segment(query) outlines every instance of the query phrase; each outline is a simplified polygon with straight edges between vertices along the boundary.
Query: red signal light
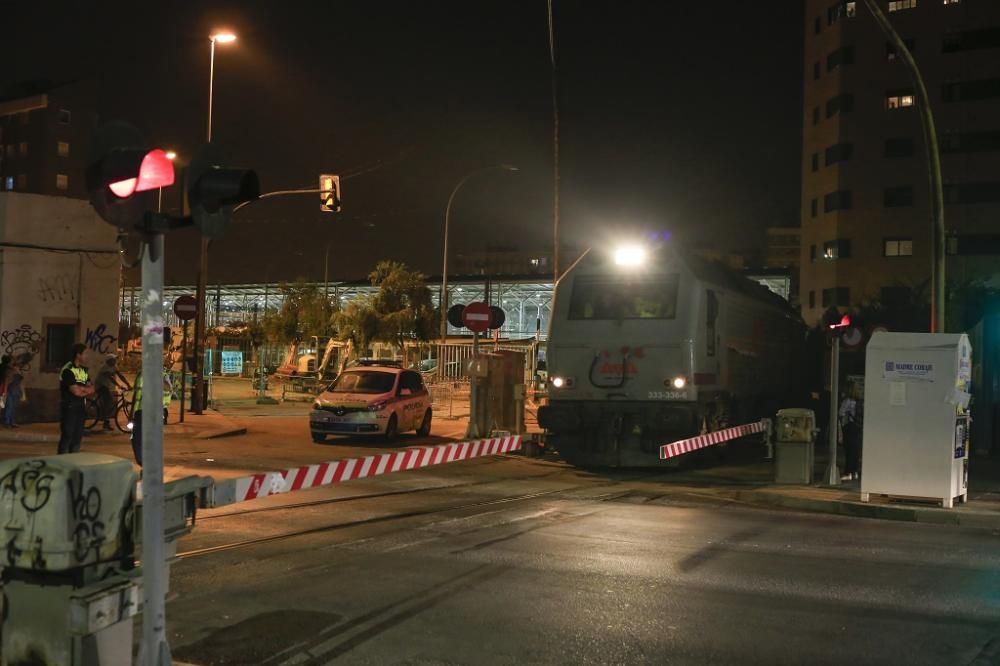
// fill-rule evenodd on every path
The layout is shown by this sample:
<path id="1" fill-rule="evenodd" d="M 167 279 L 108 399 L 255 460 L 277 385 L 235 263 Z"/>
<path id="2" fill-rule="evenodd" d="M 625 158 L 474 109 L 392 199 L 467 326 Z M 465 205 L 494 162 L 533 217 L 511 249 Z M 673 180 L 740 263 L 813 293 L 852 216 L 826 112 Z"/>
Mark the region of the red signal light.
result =
<path id="1" fill-rule="evenodd" d="M 829 325 L 829 329 L 843 329 L 851 326 L 851 319 L 849 314 L 844 314 L 841 319 L 839 323 L 834 323 Z"/>
<path id="2" fill-rule="evenodd" d="M 108 186 L 112 193 L 121 198 L 127 198 L 138 192 L 142 192 L 169 186 L 174 184 L 175 179 L 173 163 L 162 149 L 154 149 L 146 154 L 143 158 L 136 178 L 130 178 L 110 183 Z"/>

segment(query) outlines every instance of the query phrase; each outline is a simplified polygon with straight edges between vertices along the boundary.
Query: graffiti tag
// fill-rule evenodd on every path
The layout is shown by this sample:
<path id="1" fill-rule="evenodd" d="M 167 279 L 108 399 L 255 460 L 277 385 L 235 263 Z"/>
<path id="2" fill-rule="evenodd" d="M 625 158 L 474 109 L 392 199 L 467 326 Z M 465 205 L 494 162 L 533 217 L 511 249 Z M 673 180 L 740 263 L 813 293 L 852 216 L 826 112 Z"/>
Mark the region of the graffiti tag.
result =
<path id="1" fill-rule="evenodd" d="M 46 464 L 43 459 L 25 461 L 0 478 L 0 501 L 9 494 L 15 499 L 19 499 L 20 504 L 27 512 L 34 513 L 45 507 L 51 496 L 51 487 L 54 477 L 51 473 L 47 473 Z"/>
<path id="2" fill-rule="evenodd" d="M 38 296 L 42 302 L 58 302 L 71 301 L 75 302 L 77 298 L 76 288 L 76 284 L 72 277 L 66 274 L 61 275 L 49 276 L 39 278 L 38 285 Z"/>
<path id="3" fill-rule="evenodd" d="M 113 351 L 117 338 L 107 333 L 107 329 L 106 325 L 102 323 L 95 329 L 87 329 L 85 343 L 90 350 L 103 354 L 107 354 Z"/>
<path id="4" fill-rule="evenodd" d="M 74 550 L 74 556 L 77 561 L 84 561 L 92 550 L 99 556 L 100 548 L 105 539 L 105 525 L 99 520 L 102 503 L 100 490 L 95 486 L 91 486 L 85 490 L 82 475 L 78 475 L 79 487 L 77 488 L 72 477 L 69 484 L 73 517 L 77 522 L 73 530 Z"/>
<path id="5" fill-rule="evenodd" d="M 42 337 L 40 333 L 32 328 L 29 324 L 23 324 L 17 328 L 0 332 L 0 347 L 5 355 L 11 356 L 13 365 L 24 372 L 30 369 L 30 362 L 38 353 L 41 347 Z"/>

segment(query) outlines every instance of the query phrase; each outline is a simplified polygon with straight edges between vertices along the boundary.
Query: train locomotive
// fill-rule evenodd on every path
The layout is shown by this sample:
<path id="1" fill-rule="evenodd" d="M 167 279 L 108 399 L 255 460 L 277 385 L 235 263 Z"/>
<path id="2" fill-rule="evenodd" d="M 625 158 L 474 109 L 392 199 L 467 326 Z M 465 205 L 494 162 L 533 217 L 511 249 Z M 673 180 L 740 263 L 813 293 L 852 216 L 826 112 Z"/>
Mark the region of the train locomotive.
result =
<path id="1" fill-rule="evenodd" d="M 539 424 L 547 431 L 547 442 L 573 465 L 599 467 L 646 467 L 662 465 L 658 450 L 662 444 L 756 420 L 801 400 L 805 325 L 786 301 L 765 287 L 722 266 L 664 245 L 652 249 L 624 248 L 608 256 L 591 251 L 557 283 L 548 344 L 548 404 L 538 409 Z"/>

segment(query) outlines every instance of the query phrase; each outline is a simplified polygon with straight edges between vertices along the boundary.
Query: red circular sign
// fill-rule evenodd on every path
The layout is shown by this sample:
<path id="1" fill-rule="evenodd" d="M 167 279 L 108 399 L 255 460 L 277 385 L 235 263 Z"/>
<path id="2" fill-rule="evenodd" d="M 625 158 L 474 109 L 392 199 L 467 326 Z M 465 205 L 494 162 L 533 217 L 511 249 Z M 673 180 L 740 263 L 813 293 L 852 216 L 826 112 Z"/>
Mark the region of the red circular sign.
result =
<path id="1" fill-rule="evenodd" d="M 182 295 L 176 299 L 173 306 L 173 310 L 178 319 L 185 321 L 194 319 L 197 314 L 197 302 L 195 298 L 189 295 Z"/>
<path id="2" fill-rule="evenodd" d="M 474 302 L 467 305 L 462 314 L 462 321 L 466 328 L 474 332 L 483 332 L 488 329 L 492 321 L 492 315 L 487 304 L 480 302 Z"/>

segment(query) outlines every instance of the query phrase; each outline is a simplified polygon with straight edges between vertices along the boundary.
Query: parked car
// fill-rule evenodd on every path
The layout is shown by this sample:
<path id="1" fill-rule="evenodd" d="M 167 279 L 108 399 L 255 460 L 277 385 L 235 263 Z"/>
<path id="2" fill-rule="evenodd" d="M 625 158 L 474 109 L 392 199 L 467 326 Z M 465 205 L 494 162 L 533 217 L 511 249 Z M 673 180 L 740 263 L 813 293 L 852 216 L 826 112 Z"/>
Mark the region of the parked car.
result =
<path id="1" fill-rule="evenodd" d="M 381 436 L 387 441 L 393 441 L 400 432 L 414 431 L 419 436 L 424 437 L 430 434 L 432 417 L 431 398 L 419 373 L 393 366 L 364 364 L 347 369 L 316 398 L 310 417 L 310 426 L 313 442 L 321 443 L 331 434 L 356 434 Z"/>

